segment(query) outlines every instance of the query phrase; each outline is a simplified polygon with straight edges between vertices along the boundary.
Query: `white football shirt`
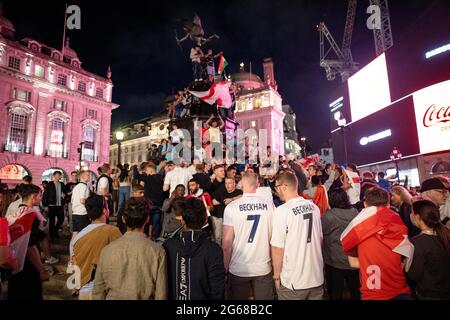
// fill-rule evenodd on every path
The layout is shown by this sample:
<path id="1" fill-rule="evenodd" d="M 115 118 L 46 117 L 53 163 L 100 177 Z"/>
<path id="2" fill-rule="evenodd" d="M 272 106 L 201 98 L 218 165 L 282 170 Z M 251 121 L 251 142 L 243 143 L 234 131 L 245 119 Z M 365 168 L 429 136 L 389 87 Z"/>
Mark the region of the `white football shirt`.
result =
<path id="1" fill-rule="evenodd" d="M 87 215 L 87 211 L 84 204 L 81 203 L 81 199 L 85 199 L 89 198 L 90 194 L 90 190 L 86 183 L 79 182 L 74 188 L 72 192 L 71 202 L 72 204 L 72 214 L 75 215 Z"/>
<path id="2" fill-rule="evenodd" d="M 261 198 L 254 194 L 245 194 L 239 199 L 232 202 L 225 208 L 223 225 L 233 227 L 234 231 L 234 236 L 233 249 L 229 268 L 229 272 L 234 275 L 241 277 L 254 277 L 268 275 L 272 269 L 271 265 L 270 242 L 272 223 L 272 217 L 274 206 L 270 201 Z"/>
<path id="3" fill-rule="evenodd" d="M 312 202 L 299 197 L 287 202 L 276 209 L 273 215 L 273 226 L 271 244 L 272 246 L 284 249 L 284 254 L 281 273 L 281 284 L 288 289 L 299 290 L 314 288 L 323 285 L 324 281 L 323 269 L 322 242 L 323 238 L 321 222 L 321 216 L 319 208 Z"/>

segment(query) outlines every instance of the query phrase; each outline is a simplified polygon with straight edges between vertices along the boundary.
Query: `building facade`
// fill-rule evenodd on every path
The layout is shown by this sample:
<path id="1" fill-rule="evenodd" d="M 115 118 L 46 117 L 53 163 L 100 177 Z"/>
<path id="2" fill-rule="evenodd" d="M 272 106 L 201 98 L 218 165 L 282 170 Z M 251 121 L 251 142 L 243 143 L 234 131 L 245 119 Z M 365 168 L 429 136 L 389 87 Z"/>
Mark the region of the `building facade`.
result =
<path id="1" fill-rule="evenodd" d="M 148 152 L 152 144 L 160 145 L 161 140 L 169 138 L 169 119 L 166 114 L 159 114 L 152 117 L 143 119 L 137 122 L 130 124 L 119 129 L 123 133 L 124 137 L 123 141 L 120 142 L 120 156 L 119 153 L 119 144 L 116 138 L 115 132 L 112 133 L 110 151 L 110 160 L 112 165 L 123 164 L 139 163 L 147 160 Z"/>
<path id="2" fill-rule="evenodd" d="M 274 75 L 274 65 L 272 59 L 269 58 L 264 60 L 263 64 L 265 81 L 262 81 L 260 77 L 255 74 L 244 72 L 242 71 L 232 76 L 232 79 L 236 84 L 238 88 L 238 95 L 236 103 L 236 120 L 239 124 L 239 129 L 246 131 L 250 129 L 255 129 L 257 133 L 265 128 L 267 135 L 267 145 L 271 146 L 272 150 L 277 152 L 281 155 L 285 155 L 285 144 L 283 122 L 285 114 L 282 110 L 282 98 L 278 91 Z"/>
<path id="3" fill-rule="evenodd" d="M 0 179 L 4 182 L 12 184 L 18 183 L 23 175 L 31 175 L 37 184 L 41 179 L 49 180 L 53 171 L 62 170 L 66 176 L 80 166 L 95 173 L 101 164 L 109 162 L 109 144 L 111 112 L 120 106 L 112 102 L 112 85 L 110 68 L 106 78 L 90 73 L 82 68 L 80 59 L 67 41 L 63 50 L 54 49 L 32 39 L 26 38 L 20 41 L 14 40 L 15 32 L 13 24 L 4 17 L 0 15 Z"/>

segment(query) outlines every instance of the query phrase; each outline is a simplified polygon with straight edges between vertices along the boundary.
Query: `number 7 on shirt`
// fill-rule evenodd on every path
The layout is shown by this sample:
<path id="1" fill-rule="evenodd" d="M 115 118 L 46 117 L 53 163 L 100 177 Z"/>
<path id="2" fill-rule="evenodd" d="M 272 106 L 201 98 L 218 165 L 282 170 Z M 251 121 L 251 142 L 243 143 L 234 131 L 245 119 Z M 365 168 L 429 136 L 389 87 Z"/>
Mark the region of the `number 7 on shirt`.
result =
<path id="1" fill-rule="evenodd" d="M 248 241 L 248 243 L 253 243 L 256 232 L 257 229 L 260 221 L 261 216 L 259 215 L 251 215 L 247 216 L 247 221 L 253 221 L 253 227 L 252 227 Z"/>

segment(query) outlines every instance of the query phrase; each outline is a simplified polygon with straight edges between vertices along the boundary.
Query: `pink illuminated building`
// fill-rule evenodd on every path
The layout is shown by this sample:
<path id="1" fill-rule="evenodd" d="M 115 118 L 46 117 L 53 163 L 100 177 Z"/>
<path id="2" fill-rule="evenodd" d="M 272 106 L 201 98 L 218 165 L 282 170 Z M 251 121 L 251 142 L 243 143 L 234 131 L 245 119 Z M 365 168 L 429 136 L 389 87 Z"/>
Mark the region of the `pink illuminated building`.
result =
<path id="1" fill-rule="evenodd" d="M 245 131 L 250 129 L 254 129 L 258 132 L 263 129 L 267 130 L 267 145 L 269 146 L 280 155 L 285 155 L 284 125 L 283 121 L 286 116 L 282 109 L 282 98 L 278 91 L 274 73 L 274 66 L 272 58 L 264 59 L 263 65 L 264 71 L 264 82 L 256 74 L 244 72 L 242 64 L 241 67 L 241 72 L 233 75 L 232 78 L 238 87 L 238 97 L 236 103 L 236 121 L 240 124 L 239 128 Z"/>
<path id="2" fill-rule="evenodd" d="M 5 183 L 15 184 L 26 174 L 32 175 L 36 184 L 42 179 L 48 180 L 54 170 L 62 170 L 66 175 L 80 166 L 95 173 L 101 164 L 109 162 L 109 144 L 111 112 L 120 106 L 112 102 L 112 85 L 110 69 L 106 78 L 88 72 L 81 67 L 81 62 L 67 40 L 63 52 L 28 38 L 18 41 L 14 40 L 15 31 L 11 22 L 0 14 L 0 179 Z M 78 149 L 81 145 L 81 163 Z"/>

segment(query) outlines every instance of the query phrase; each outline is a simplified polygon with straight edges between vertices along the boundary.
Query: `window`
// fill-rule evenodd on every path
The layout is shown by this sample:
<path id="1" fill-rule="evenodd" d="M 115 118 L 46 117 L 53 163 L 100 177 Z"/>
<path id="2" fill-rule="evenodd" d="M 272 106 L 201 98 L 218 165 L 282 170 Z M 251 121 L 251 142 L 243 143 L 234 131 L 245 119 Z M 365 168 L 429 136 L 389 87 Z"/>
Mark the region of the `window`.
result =
<path id="1" fill-rule="evenodd" d="M 84 141 L 82 156 L 83 160 L 90 161 L 95 161 L 95 145 L 96 133 L 96 129 L 90 125 L 88 125 L 84 127 L 83 139 Z"/>
<path id="2" fill-rule="evenodd" d="M 103 89 L 101 88 L 97 88 L 96 91 L 96 97 L 99 98 L 103 99 L 104 95 L 103 93 Z"/>
<path id="3" fill-rule="evenodd" d="M 135 146 L 132 146 L 131 148 L 131 152 L 135 152 Z"/>
<path id="4" fill-rule="evenodd" d="M 51 120 L 50 127 L 50 137 L 49 150 L 48 154 L 50 157 L 54 157 L 59 158 L 63 157 L 63 151 L 64 145 L 63 147 L 64 139 L 64 121 L 58 118 L 54 118 L 56 119 Z"/>
<path id="5" fill-rule="evenodd" d="M 140 162 L 138 163 L 142 162 L 142 155 L 139 155 L 138 158 L 137 162 Z"/>
<path id="6" fill-rule="evenodd" d="M 66 112 L 67 110 L 67 106 L 66 102 L 65 102 L 61 100 L 55 99 L 54 102 L 54 109 L 61 111 L 62 111 Z"/>
<path id="7" fill-rule="evenodd" d="M 92 109 L 87 108 L 86 110 L 86 114 L 85 115 L 87 118 L 96 120 L 97 118 L 97 111 Z"/>
<path id="8" fill-rule="evenodd" d="M 10 126 L 9 133 L 8 150 L 12 152 L 24 152 L 26 147 L 27 137 L 27 127 L 28 117 L 25 111 L 20 109 L 16 109 L 10 113 Z"/>
<path id="9" fill-rule="evenodd" d="M 12 98 L 16 100 L 19 100 L 25 102 L 30 102 L 31 100 L 31 92 L 29 92 L 15 88 L 14 87 Z"/>
<path id="10" fill-rule="evenodd" d="M 59 74 L 58 77 L 58 81 L 56 82 L 60 85 L 65 86 L 67 85 L 67 76 L 63 74 Z"/>
<path id="11" fill-rule="evenodd" d="M 78 83 L 78 91 L 82 92 L 86 92 L 86 82 L 80 81 Z"/>
<path id="12" fill-rule="evenodd" d="M 8 67 L 9 67 L 16 70 L 20 70 L 20 65 L 21 61 L 20 58 L 12 56 L 10 58 L 9 56 Z"/>
<path id="13" fill-rule="evenodd" d="M 35 68 L 35 76 L 40 78 L 44 78 L 45 74 L 45 71 L 43 67 L 39 65 L 36 65 Z"/>

